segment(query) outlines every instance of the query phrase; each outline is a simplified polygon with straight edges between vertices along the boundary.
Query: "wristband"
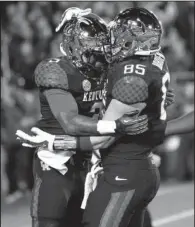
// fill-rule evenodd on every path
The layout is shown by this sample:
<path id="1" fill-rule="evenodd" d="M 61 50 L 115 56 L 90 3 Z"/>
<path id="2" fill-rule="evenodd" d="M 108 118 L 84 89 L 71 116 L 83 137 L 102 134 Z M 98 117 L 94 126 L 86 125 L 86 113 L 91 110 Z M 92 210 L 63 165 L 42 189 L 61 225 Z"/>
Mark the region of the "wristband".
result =
<path id="1" fill-rule="evenodd" d="M 97 124 L 97 131 L 101 134 L 106 134 L 115 133 L 116 128 L 116 124 L 115 121 L 109 121 L 103 120 L 99 120 Z"/>
<path id="2" fill-rule="evenodd" d="M 93 147 L 89 136 L 84 136 L 86 137 L 78 137 L 78 149 L 81 151 L 92 151 L 93 149 Z"/>

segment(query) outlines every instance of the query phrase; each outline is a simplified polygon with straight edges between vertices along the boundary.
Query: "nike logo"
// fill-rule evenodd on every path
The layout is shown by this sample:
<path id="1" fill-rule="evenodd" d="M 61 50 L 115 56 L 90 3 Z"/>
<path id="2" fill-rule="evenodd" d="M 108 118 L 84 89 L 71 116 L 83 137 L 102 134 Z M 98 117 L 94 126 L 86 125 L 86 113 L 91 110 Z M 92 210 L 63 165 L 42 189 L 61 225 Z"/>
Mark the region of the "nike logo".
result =
<path id="1" fill-rule="evenodd" d="M 116 181 L 126 181 L 128 179 L 123 178 L 119 178 L 117 175 L 115 178 Z"/>

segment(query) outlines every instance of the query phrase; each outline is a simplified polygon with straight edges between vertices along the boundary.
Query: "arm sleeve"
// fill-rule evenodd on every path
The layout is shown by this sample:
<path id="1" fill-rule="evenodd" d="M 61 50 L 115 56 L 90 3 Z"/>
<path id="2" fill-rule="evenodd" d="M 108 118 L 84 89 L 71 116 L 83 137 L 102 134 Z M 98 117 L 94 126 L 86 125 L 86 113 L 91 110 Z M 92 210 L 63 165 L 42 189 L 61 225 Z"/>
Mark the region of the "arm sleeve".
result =
<path id="1" fill-rule="evenodd" d="M 112 89 L 112 94 L 113 98 L 123 103 L 128 104 L 133 104 L 143 102 L 148 98 L 148 86 L 146 82 L 141 78 L 137 76 L 125 76 L 127 77 L 123 77 L 117 81 L 114 85 Z"/>
<path id="2" fill-rule="evenodd" d="M 53 115 L 57 119 L 58 116 L 60 112 L 69 113 L 79 114 L 78 113 L 78 109 L 77 104 L 74 98 L 71 94 L 72 93 L 59 89 L 48 89 L 43 92 L 48 102 Z"/>

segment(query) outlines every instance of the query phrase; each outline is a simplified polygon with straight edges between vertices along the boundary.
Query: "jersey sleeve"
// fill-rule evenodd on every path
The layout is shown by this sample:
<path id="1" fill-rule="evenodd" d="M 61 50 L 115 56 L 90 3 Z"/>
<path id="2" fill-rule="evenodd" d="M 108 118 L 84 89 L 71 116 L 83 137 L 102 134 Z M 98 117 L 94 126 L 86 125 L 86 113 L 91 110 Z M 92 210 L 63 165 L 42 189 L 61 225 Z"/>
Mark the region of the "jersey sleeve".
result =
<path id="1" fill-rule="evenodd" d="M 58 88 L 66 90 L 68 90 L 68 80 L 66 72 L 62 69 L 58 63 L 57 59 L 47 59 L 47 60 L 40 62 L 36 68 L 34 74 L 35 84 L 36 82 L 37 87 L 48 88 Z"/>
<path id="2" fill-rule="evenodd" d="M 74 113 L 78 114 L 78 109 L 76 101 L 70 93 L 60 89 L 50 89 L 45 91 L 44 90 L 45 99 L 46 97 L 47 101 L 49 104 L 50 109 L 55 118 L 57 119 L 58 115 L 59 117 L 60 112 L 67 113 Z"/>
<path id="3" fill-rule="evenodd" d="M 115 82 L 112 89 L 112 96 L 113 98 L 126 104 L 133 104 L 146 101 L 146 100 L 148 97 L 148 86 L 146 82 L 141 78 L 137 76 L 125 76 Z"/>

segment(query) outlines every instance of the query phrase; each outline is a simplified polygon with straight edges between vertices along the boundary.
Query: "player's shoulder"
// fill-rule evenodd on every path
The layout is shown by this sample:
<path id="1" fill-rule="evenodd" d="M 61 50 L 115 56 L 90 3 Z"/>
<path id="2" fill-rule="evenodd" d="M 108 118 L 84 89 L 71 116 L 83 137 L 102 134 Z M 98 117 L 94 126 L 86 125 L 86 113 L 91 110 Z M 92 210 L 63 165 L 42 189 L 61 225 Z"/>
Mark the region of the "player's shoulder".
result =
<path id="1" fill-rule="evenodd" d="M 63 57 L 57 57 L 55 58 L 47 58 L 43 60 L 39 63 L 38 64 L 35 69 L 35 72 L 36 74 L 41 72 L 41 73 L 45 71 L 51 71 L 60 69 L 60 65 L 63 61 L 64 62 L 68 63 L 67 59 Z M 66 70 L 64 69 L 63 69 L 64 71 Z"/>
<path id="2" fill-rule="evenodd" d="M 141 63 L 143 62 L 139 60 L 141 59 L 137 57 L 132 57 L 119 62 L 117 62 L 113 64 L 111 74 L 109 74 L 108 93 L 114 98 L 123 103 L 129 104 L 133 104 L 139 102 L 143 102 L 147 99 L 148 95 L 148 86 L 147 81 L 146 81 L 144 76 L 146 71 L 146 66 Z"/>
<path id="3" fill-rule="evenodd" d="M 61 57 L 58 57 L 56 58 L 48 58 L 43 60 L 39 63 L 35 69 L 34 74 L 34 76 L 35 82 L 38 87 L 49 88 L 59 88 L 67 90 L 68 88 L 68 79 L 67 74 L 66 67 L 62 67 L 62 64 L 60 63 L 64 63 L 68 64 L 68 60 L 67 62 L 66 58 Z"/>
<path id="4" fill-rule="evenodd" d="M 137 82 L 138 81 L 142 81 L 140 80 L 145 79 L 145 75 L 147 71 L 147 62 L 144 57 L 144 59 L 143 59 L 139 56 L 132 56 L 126 59 L 122 59 L 124 60 L 120 62 L 116 62 L 112 64 L 112 68 L 108 74 L 109 81 L 110 80 L 114 83 L 116 82 L 114 81 L 122 80 L 127 82 L 128 83 L 130 83 L 129 79 L 130 80 L 134 80 L 132 79 L 136 77 Z M 127 81 L 128 79 L 128 82 Z"/>

